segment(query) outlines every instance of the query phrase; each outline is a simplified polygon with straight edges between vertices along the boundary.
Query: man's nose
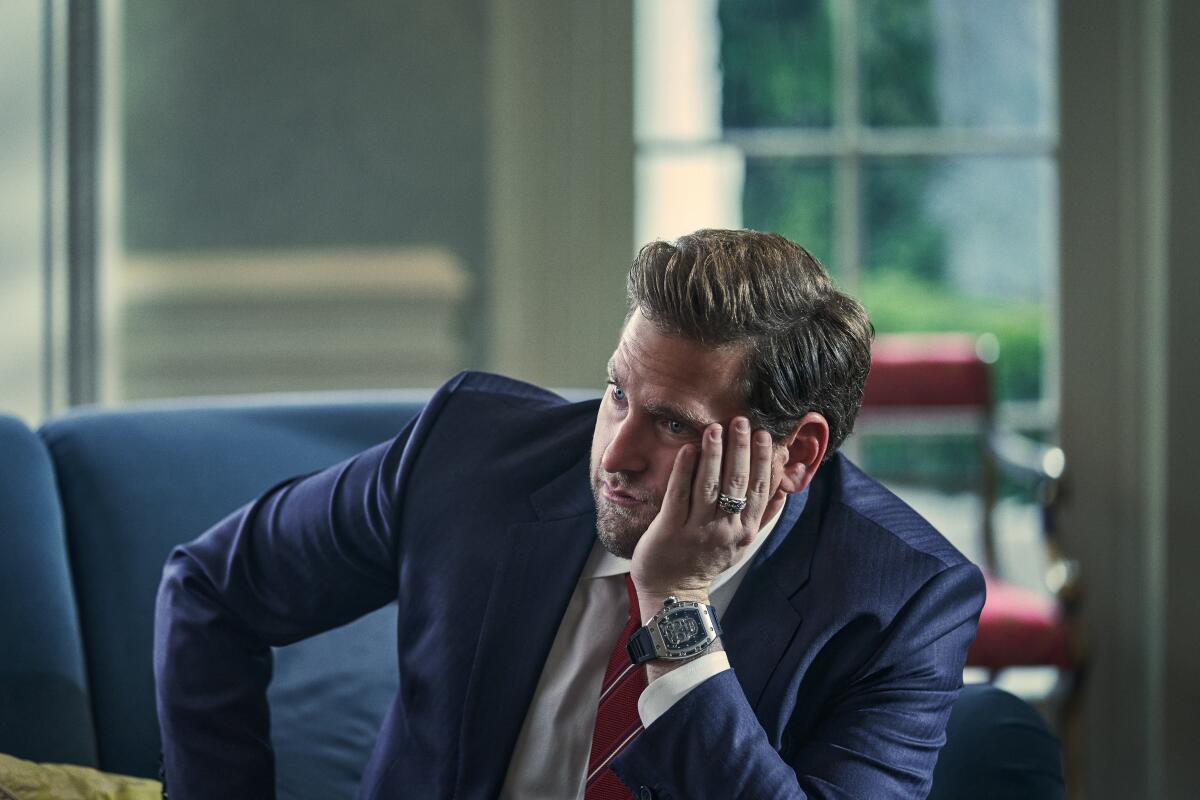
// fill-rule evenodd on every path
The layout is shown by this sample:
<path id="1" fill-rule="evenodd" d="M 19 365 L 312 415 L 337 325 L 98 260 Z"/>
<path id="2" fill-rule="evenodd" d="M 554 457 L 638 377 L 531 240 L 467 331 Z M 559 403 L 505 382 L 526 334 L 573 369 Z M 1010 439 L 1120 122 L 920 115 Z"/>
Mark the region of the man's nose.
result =
<path id="1" fill-rule="evenodd" d="M 636 473 L 644 471 L 646 467 L 645 431 L 640 423 L 632 415 L 628 415 L 615 426 L 613 437 L 606 447 L 600 464 L 604 470 L 611 473 L 619 472 Z"/>

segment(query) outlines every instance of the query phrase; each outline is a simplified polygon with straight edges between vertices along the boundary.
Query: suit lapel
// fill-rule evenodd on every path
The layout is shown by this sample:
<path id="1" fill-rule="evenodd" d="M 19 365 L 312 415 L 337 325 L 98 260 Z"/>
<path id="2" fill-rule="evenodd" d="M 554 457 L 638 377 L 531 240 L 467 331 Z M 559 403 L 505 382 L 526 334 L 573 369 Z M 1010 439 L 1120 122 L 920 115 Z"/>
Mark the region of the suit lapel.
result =
<path id="1" fill-rule="evenodd" d="M 496 570 L 480 634 L 480 639 L 468 684 L 460 742 L 457 796 L 498 796 L 519 732 L 563 615 L 595 539 L 595 514 L 589 486 L 586 460 L 530 497 L 540 521 L 510 525 L 505 533 L 508 545 Z"/>
<path id="2" fill-rule="evenodd" d="M 501 790 L 515 744 L 558 627 L 595 539 L 595 510 L 589 487 L 586 459 L 530 497 L 540 521 L 509 525 L 506 533 L 509 545 L 496 570 L 467 689 L 460 743 L 456 796 L 497 796 Z M 761 702 L 773 674 L 804 620 L 790 600 L 807 582 L 835 464 L 825 464 L 804 495 L 791 497 L 769 540 L 765 542 L 723 618 L 725 649 L 746 696 L 762 719 Z"/>
<path id="3" fill-rule="evenodd" d="M 762 720 L 760 705 L 769 682 L 802 625 L 803 615 L 790 600 L 808 582 L 831 477 L 836 471 L 832 462 L 821 467 L 809 488 L 799 495 L 790 497 L 778 523 L 756 557 L 746 577 L 733 598 L 722 622 L 725 633 L 722 638 L 730 662 L 749 702 Z"/>

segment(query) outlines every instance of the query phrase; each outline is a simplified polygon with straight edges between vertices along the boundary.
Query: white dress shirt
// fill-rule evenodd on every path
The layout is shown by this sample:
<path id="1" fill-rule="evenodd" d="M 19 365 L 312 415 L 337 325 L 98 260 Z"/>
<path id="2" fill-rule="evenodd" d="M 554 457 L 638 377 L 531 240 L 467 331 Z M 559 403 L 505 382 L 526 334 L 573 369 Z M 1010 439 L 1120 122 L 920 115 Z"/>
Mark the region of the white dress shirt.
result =
<path id="1" fill-rule="evenodd" d="M 608 554 L 597 540 L 581 573 L 548 656 L 515 747 L 501 795 L 506 800 L 560 800 L 583 797 L 592 736 L 603 677 L 613 646 L 629 618 L 629 603 L 623 576 L 630 571 L 630 561 Z M 696 685 L 730 667 L 725 652 L 717 651 L 693 660 L 654 681 L 643 692 L 637 704 L 643 725 L 648 727 Z M 740 560 L 718 576 L 710 587 L 710 602 L 721 619 L 753 558 L 780 518 L 778 514 L 762 528 Z"/>

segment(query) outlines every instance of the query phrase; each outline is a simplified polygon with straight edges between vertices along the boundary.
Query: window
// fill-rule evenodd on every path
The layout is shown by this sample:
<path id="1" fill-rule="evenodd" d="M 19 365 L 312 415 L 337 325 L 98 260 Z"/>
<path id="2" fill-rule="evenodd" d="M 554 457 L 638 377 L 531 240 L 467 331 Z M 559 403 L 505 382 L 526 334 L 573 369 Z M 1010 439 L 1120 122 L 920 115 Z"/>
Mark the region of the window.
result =
<path id="1" fill-rule="evenodd" d="M 1054 62 L 1055 12 L 1053 0 L 798 0 L 786 4 L 759 0 L 641 0 L 637 13 L 638 238 L 671 237 L 703 225 L 730 225 L 777 231 L 807 246 L 844 286 L 866 302 L 880 331 L 969 330 L 996 334 L 1000 342 L 999 397 L 1011 401 L 1054 400 L 1054 382 L 1046 379 L 1054 330 L 1047 320 L 1057 271 L 1056 119 Z"/>
<path id="2" fill-rule="evenodd" d="M 826 265 L 840 285 L 864 301 L 879 332 L 960 331 L 991 335 L 981 341 L 998 355 L 994 370 L 1001 417 L 1037 434 L 1053 430 L 1056 414 L 1054 290 L 1057 273 L 1056 77 L 1055 73 L 1056 7 L 1053 0 L 702 0 L 641 0 L 637 6 L 636 122 L 638 238 L 672 237 L 701 226 L 740 226 L 780 232 L 804 245 Z M 924 439 L 875 437 L 859 443 L 861 457 L 884 478 L 902 459 L 904 479 L 916 476 L 952 490 L 970 474 L 971 444 L 951 435 Z"/>

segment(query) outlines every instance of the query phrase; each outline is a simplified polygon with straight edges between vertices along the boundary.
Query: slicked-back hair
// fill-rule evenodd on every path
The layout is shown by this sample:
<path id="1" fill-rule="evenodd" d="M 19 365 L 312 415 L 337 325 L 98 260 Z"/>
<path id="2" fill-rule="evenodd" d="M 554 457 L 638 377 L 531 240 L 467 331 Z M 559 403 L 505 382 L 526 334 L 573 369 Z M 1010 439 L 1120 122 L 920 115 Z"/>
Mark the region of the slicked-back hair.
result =
<path id="1" fill-rule="evenodd" d="M 745 358 L 743 380 L 752 428 L 764 428 L 778 441 L 792 431 L 806 413 L 813 411 L 823 414 L 830 427 L 829 455 L 835 452 L 852 430 L 869 370 L 873 328 L 861 303 L 836 289 L 821 264 L 802 247 L 776 234 L 745 230 L 700 230 L 671 243 L 659 240 L 643 247 L 632 264 L 628 279 L 629 315 L 637 310 L 663 333 L 685 337 L 706 346 L 740 348 Z"/>

